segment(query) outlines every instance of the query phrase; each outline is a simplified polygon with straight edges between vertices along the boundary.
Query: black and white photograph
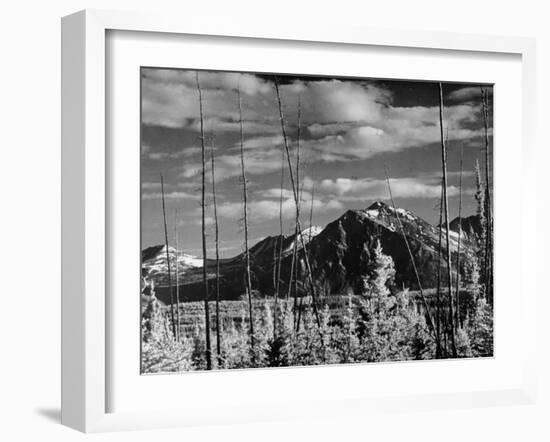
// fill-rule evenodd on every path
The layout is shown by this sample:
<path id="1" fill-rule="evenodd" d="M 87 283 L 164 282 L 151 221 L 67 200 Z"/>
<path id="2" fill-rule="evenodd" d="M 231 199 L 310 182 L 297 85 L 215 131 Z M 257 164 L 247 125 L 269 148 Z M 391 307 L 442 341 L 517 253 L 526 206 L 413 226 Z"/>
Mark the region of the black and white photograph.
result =
<path id="1" fill-rule="evenodd" d="M 493 104 L 493 85 L 484 84 L 219 71 L 141 67 L 141 296 L 141 374 L 466 358 L 493 357 Z"/>

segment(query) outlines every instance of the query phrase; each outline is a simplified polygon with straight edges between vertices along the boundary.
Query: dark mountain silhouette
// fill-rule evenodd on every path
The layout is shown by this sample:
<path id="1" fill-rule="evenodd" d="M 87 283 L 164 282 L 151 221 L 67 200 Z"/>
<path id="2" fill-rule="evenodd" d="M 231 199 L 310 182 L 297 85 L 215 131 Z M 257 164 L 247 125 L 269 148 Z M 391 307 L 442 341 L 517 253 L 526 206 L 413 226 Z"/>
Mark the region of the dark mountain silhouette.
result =
<path id="1" fill-rule="evenodd" d="M 373 248 L 379 240 L 384 253 L 392 257 L 395 265 L 395 284 L 417 290 L 418 285 L 406 244 L 398 222 L 400 220 L 416 264 L 423 289 L 436 287 L 438 267 L 446 264 L 438 257 L 439 229 L 407 210 L 399 208 L 395 210 L 383 202 L 377 201 L 364 210 L 349 210 L 324 228 L 313 228 L 303 232 L 305 248 L 311 266 L 313 279 L 318 293 L 326 295 L 356 292 L 361 289 L 361 283 L 370 262 Z M 299 295 L 306 294 L 308 287 L 304 251 L 299 237 L 291 236 L 268 236 L 250 248 L 253 285 L 257 295 L 273 296 L 273 278 L 274 250 L 278 251 L 282 240 L 283 257 L 281 267 L 280 296 L 287 296 L 294 243 L 298 238 L 298 261 Z M 154 246 L 142 251 L 142 275 L 146 282 L 154 279 L 158 298 L 165 303 L 170 299 L 167 280 L 166 252 L 164 246 Z M 181 301 L 201 300 L 203 296 L 202 277 L 202 260 L 179 252 L 177 256 Z M 221 260 L 220 266 L 222 299 L 238 299 L 244 294 L 243 266 L 245 257 L 241 254 L 235 257 Z M 455 262 L 459 235 L 453 229 L 458 226 L 458 218 L 451 223 L 450 237 L 452 257 Z M 475 216 L 461 219 L 464 232 L 475 232 L 479 222 Z M 474 254 L 472 238 L 470 234 L 462 236 L 461 254 Z M 212 286 L 215 275 L 215 260 L 207 260 L 208 276 Z M 170 261 L 175 263 L 176 251 L 170 247 Z"/>
<path id="2" fill-rule="evenodd" d="M 460 219 L 458 217 L 450 222 L 450 229 L 454 231 L 458 232 L 460 223 L 462 226 L 462 233 L 467 235 L 468 238 L 472 241 L 474 241 L 481 237 L 481 228 L 482 228 L 479 217 L 478 215 L 471 215 L 473 216 L 464 217 Z"/>

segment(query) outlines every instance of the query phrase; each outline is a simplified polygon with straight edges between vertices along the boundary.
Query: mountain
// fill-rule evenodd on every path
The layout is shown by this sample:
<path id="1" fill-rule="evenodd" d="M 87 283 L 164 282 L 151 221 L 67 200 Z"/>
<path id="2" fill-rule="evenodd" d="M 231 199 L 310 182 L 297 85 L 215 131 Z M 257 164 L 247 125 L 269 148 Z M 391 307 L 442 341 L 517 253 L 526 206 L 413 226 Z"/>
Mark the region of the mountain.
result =
<path id="1" fill-rule="evenodd" d="M 466 217 L 460 218 L 456 218 L 450 222 L 450 230 L 458 232 L 460 224 L 462 226 L 462 234 L 464 234 L 472 241 L 474 241 L 481 237 L 482 229 L 479 216 L 477 215 L 474 215 Z"/>
<path id="2" fill-rule="evenodd" d="M 313 279 L 319 293 L 328 294 L 345 293 L 358 290 L 363 276 L 370 262 L 372 250 L 379 239 L 385 254 L 393 258 L 396 272 L 394 284 L 416 289 L 418 285 L 405 240 L 399 226 L 399 219 L 415 262 L 423 288 L 436 287 L 438 266 L 444 266 L 444 261 L 438 257 L 439 229 L 405 209 L 394 208 L 378 200 L 365 210 L 349 210 L 324 228 L 316 227 L 303 231 L 302 235 L 268 236 L 250 248 L 251 268 L 254 289 L 263 296 L 273 294 L 273 276 L 274 257 L 282 245 L 280 292 L 281 296 L 287 293 L 293 259 L 294 242 L 298 240 L 299 258 L 298 262 L 299 292 L 305 293 L 307 273 L 302 244 L 302 238 L 309 258 Z M 171 263 L 177 258 L 181 300 L 202 300 L 204 295 L 202 280 L 202 260 L 169 248 Z M 145 280 L 155 279 L 157 297 L 164 302 L 170 302 L 166 261 L 166 250 L 164 246 L 154 246 L 142 251 L 142 275 Z M 223 299 L 239 299 L 244 293 L 243 265 L 244 253 L 220 262 L 220 293 Z M 458 233 L 450 228 L 451 254 L 455 263 L 458 243 Z M 472 254 L 474 250 L 470 237 L 464 234 L 461 244 L 461 253 Z M 207 273 L 212 285 L 215 277 L 215 260 L 206 260 Z M 462 218 L 463 228 L 476 225 L 474 221 Z M 458 220 L 454 220 L 450 227 L 458 227 Z M 445 234 L 443 230 L 443 244 L 445 244 Z M 172 279 L 175 273 L 173 268 Z"/>

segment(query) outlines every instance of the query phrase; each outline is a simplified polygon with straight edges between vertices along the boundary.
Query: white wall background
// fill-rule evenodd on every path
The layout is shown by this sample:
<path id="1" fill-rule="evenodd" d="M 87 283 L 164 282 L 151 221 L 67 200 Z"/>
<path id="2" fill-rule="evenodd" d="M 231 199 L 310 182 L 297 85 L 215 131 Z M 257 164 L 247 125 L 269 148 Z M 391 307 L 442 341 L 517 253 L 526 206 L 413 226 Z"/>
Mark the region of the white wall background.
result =
<path id="1" fill-rule="evenodd" d="M 0 72 L 0 193 L 2 197 L 0 256 L 1 281 L 0 336 L 0 439 L 7 441 L 32 440 L 50 440 L 63 441 L 84 440 L 85 436 L 59 425 L 60 313 L 60 17 L 85 7 L 136 10 L 165 10 L 181 15 L 183 22 L 192 20 L 195 14 L 216 14 L 230 18 L 236 14 L 247 20 L 284 20 L 289 17 L 328 26 L 332 23 L 362 24 L 366 26 L 532 36 L 537 37 L 539 186 L 539 257 L 533 260 L 533 278 L 538 269 L 540 293 L 539 322 L 541 355 L 539 362 L 539 402 L 533 406 L 368 416 L 361 420 L 347 419 L 318 422 L 293 422 L 239 426 L 94 435 L 94 441 L 136 441 L 156 439 L 195 441 L 223 440 L 256 441 L 304 440 L 319 441 L 373 440 L 518 441 L 550 441 L 550 430 L 547 423 L 550 412 L 550 361 L 548 355 L 549 326 L 542 323 L 550 307 L 544 279 L 549 241 L 544 222 L 550 215 L 542 204 L 547 195 L 546 168 L 549 158 L 544 130 L 550 119 L 548 107 L 550 72 L 550 31 L 544 2 L 531 0 L 512 2 L 469 0 L 446 3 L 440 0 L 392 1 L 339 0 L 331 2 L 287 0 L 264 2 L 257 0 L 148 1 L 138 0 L 68 0 L 44 1 L 22 0 L 4 3 L 0 12 L 0 54 L 3 60 Z"/>

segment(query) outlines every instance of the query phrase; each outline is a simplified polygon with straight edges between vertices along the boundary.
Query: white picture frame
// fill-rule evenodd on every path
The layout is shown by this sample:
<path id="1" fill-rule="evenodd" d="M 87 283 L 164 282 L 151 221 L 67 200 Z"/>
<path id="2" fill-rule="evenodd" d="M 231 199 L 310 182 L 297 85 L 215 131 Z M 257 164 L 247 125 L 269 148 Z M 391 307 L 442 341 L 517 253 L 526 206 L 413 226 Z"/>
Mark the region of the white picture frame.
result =
<path id="1" fill-rule="evenodd" d="M 197 35 L 294 42 L 305 42 L 347 45 L 367 45 L 381 48 L 424 49 L 443 51 L 468 51 L 482 56 L 487 53 L 510 54 L 521 57 L 521 95 L 522 109 L 520 150 L 523 178 L 521 219 L 535 219 L 536 195 L 533 191 L 535 176 L 534 172 L 535 46 L 533 39 L 409 31 L 393 31 L 341 26 L 295 26 L 269 22 L 241 23 L 212 21 L 209 17 L 197 18 L 182 25 L 178 17 L 158 16 L 150 14 L 87 10 L 62 18 L 62 375 L 62 424 L 86 432 L 208 424 L 213 420 L 198 407 L 195 414 L 188 411 L 145 410 L 126 412 L 109 412 L 108 397 L 112 387 L 108 373 L 111 355 L 108 341 L 110 314 L 107 296 L 110 231 L 107 226 L 110 205 L 106 123 L 108 115 L 106 67 L 108 54 L 106 40 L 108 31 L 154 32 L 164 34 Z M 373 410 L 391 411 L 532 403 L 535 395 L 535 323 L 536 290 L 533 279 L 521 278 L 521 298 L 519 302 L 525 347 L 521 356 L 522 374 L 504 388 L 453 393 L 437 393 L 405 395 L 337 397 L 333 395 L 324 400 L 311 400 L 308 406 L 258 408 L 253 401 L 253 392 L 238 401 L 238 413 L 231 409 L 217 416 L 216 422 L 241 422 L 327 415 L 327 402 L 338 401 L 330 413 L 363 415 Z M 521 227 L 522 274 L 527 271 L 526 257 L 535 255 L 534 231 Z M 332 367 L 333 372 L 343 367 Z M 496 261 L 499 252 L 497 242 Z"/>

